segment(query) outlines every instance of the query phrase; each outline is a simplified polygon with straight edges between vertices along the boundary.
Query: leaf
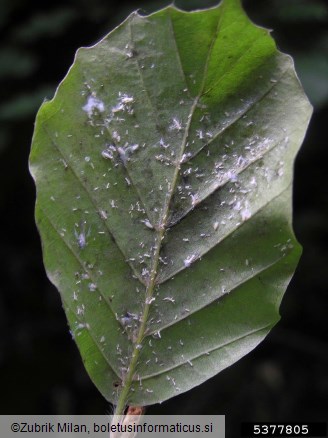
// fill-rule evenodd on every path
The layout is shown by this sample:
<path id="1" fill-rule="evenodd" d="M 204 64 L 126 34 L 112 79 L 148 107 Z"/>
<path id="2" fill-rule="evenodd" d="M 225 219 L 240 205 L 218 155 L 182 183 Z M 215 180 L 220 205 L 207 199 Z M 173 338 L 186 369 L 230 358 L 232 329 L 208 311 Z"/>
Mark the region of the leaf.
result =
<path id="1" fill-rule="evenodd" d="M 42 237 L 45 264 L 49 278 L 59 289 L 72 332 L 90 376 L 106 399 L 117 405 L 117 414 L 122 413 L 125 405 L 147 405 L 160 402 L 198 385 L 241 358 L 260 343 L 279 319 L 279 304 L 300 256 L 300 249 L 291 229 L 291 200 L 293 160 L 302 141 L 312 111 L 295 74 L 291 58 L 277 51 L 268 31 L 251 24 L 237 0 L 226 0 L 216 8 L 188 13 L 169 7 L 144 18 L 136 12 L 95 46 L 78 51 L 73 65 L 51 101 L 43 104 L 37 116 L 30 166 L 37 188 L 36 220 Z"/>

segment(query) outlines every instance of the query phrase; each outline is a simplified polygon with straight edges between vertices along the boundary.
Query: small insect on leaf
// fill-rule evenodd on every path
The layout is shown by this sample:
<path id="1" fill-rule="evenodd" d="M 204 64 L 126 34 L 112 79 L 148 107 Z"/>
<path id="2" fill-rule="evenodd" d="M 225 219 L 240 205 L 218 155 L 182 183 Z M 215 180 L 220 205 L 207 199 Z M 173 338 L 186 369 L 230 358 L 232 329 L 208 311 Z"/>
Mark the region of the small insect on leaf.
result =
<path id="1" fill-rule="evenodd" d="M 80 249 L 84 249 L 86 247 L 87 243 L 87 239 L 90 235 L 90 228 L 88 229 L 87 230 L 86 221 L 82 221 L 74 230 L 74 234 L 78 245 Z"/>

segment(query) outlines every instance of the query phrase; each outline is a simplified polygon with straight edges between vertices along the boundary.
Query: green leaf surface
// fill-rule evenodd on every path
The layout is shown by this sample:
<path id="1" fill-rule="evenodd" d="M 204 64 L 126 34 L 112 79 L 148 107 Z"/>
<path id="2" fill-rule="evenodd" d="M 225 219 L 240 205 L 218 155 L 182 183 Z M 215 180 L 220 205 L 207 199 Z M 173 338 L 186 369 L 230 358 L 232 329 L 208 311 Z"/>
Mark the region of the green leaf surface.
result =
<path id="1" fill-rule="evenodd" d="M 125 405 L 147 405 L 160 402 L 196 386 L 238 360 L 262 341 L 279 318 L 278 308 L 300 255 L 300 248 L 293 235 L 291 224 L 292 163 L 303 139 L 312 110 L 296 77 L 291 57 L 279 52 L 267 30 L 255 26 L 247 18 L 237 0 L 225 0 L 219 7 L 190 13 L 169 7 L 144 18 L 136 12 L 95 46 L 78 50 L 74 63 L 52 100 L 43 104 L 37 118 L 29 167 L 37 185 L 36 219 L 42 237 L 44 260 L 48 275 L 60 292 L 73 335 L 90 376 L 106 399 L 117 405 L 117 413 L 121 413 Z"/>

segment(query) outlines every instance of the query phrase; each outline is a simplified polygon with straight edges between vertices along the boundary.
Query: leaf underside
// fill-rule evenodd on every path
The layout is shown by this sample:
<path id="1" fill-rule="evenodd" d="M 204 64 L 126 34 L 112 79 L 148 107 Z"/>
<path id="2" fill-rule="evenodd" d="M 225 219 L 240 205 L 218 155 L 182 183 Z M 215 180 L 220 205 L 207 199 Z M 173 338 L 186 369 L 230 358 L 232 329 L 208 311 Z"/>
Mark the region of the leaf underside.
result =
<path id="1" fill-rule="evenodd" d="M 303 138 L 312 111 L 295 74 L 291 58 L 277 50 L 269 32 L 252 24 L 245 15 L 237 0 L 227 0 L 216 8 L 188 13 L 169 7 L 144 18 L 136 12 L 95 46 L 78 50 L 74 63 L 52 101 L 43 103 L 37 118 L 29 167 L 37 185 L 36 217 L 43 244 L 44 260 L 48 275 L 60 292 L 71 330 L 90 376 L 105 398 L 123 409 L 126 404 L 147 405 L 160 402 L 196 386 L 238 360 L 261 342 L 279 318 L 279 304 L 300 256 L 300 248 L 293 235 L 291 224 L 292 163 Z"/>

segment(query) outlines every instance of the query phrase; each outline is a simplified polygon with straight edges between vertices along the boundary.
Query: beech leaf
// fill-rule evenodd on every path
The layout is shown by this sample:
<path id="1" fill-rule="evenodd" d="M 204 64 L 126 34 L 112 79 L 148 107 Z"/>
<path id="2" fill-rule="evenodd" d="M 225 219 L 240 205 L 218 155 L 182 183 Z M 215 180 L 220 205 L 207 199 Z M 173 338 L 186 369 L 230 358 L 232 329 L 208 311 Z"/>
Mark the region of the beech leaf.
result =
<path id="1" fill-rule="evenodd" d="M 268 30 L 256 26 L 247 18 L 238 0 L 224 0 L 218 7 L 188 13 L 171 6 L 145 17 L 135 12 L 96 45 L 78 50 L 73 64 L 52 100 L 44 103 L 37 116 L 29 167 L 37 186 L 36 219 L 42 240 L 45 268 L 50 279 L 60 292 L 71 330 L 89 375 L 106 399 L 117 406 L 117 413 L 122 413 L 126 405 L 147 405 L 163 401 L 201 384 L 248 353 L 262 341 L 279 319 L 279 305 L 302 251 L 293 234 L 291 204 L 294 158 L 302 142 L 312 110 L 295 73 L 292 58 L 278 51 Z"/>

